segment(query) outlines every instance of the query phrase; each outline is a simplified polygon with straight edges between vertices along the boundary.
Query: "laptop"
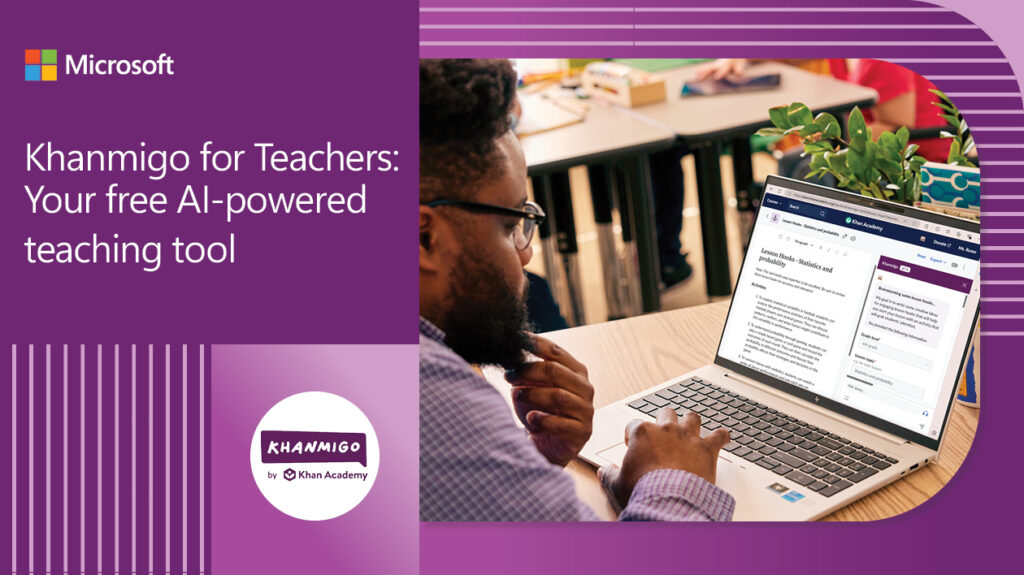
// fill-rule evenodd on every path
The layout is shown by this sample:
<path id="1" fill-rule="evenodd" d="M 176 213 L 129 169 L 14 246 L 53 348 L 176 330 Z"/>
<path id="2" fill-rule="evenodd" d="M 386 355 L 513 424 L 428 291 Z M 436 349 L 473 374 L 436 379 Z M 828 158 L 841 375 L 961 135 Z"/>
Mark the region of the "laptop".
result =
<path id="1" fill-rule="evenodd" d="M 593 435 L 579 456 L 595 465 L 620 464 L 625 453 L 622 430 L 631 419 L 652 419 L 659 408 L 670 405 L 679 415 L 691 410 L 701 414 L 703 434 L 725 427 L 733 439 L 720 453 L 716 483 L 736 498 L 735 521 L 797 521 L 818 519 L 936 460 L 941 448 L 958 381 L 979 313 L 980 227 L 978 223 L 777 176 L 769 176 L 714 362 L 596 411 Z"/>

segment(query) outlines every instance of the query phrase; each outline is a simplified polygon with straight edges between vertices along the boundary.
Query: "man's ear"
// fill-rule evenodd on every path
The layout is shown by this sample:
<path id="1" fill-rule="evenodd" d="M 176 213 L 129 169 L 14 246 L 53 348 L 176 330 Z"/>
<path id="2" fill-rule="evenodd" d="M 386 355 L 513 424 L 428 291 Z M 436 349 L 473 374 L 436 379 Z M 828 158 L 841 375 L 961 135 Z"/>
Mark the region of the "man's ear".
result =
<path id="1" fill-rule="evenodd" d="M 441 222 L 432 208 L 420 205 L 419 210 L 419 259 L 421 272 L 436 272 L 441 268 L 440 238 L 443 233 Z"/>

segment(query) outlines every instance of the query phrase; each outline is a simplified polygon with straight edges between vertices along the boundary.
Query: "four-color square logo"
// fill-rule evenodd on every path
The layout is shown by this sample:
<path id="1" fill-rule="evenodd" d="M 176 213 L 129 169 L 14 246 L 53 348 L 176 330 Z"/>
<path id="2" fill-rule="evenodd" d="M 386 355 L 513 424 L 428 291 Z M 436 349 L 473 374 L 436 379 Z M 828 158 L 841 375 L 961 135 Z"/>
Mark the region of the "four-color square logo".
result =
<path id="1" fill-rule="evenodd" d="M 57 81 L 57 50 L 53 49 L 27 49 L 25 52 L 25 81 Z"/>

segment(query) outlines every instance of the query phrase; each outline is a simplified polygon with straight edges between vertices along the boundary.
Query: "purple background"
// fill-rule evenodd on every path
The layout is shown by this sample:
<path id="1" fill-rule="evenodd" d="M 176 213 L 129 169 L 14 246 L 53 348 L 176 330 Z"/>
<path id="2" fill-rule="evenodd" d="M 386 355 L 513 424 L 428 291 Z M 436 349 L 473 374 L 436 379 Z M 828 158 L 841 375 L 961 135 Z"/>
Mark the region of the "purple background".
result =
<path id="1" fill-rule="evenodd" d="M 212 349 L 212 436 L 212 573 L 257 575 L 323 573 L 400 574 L 416 572 L 418 527 L 417 408 L 418 355 L 416 346 L 249 346 L 219 345 Z M 249 460 L 251 441 L 258 422 L 268 410 L 285 397 L 305 391 L 323 391 L 340 395 L 360 408 L 374 426 L 381 451 L 377 479 L 367 497 L 352 510 L 339 518 L 325 521 L 302 521 L 281 513 L 263 498 L 252 477 Z"/>
<path id="2" fill-rule="evenodd" d="M 863 574 L 869 572 L 962 573 L 1012 570 L 1015 563 L 1016 525 L 1024 509 L 1014 483 L 1001 478 L 1019 476 L 1024 467 L 1013 454 L 1018 450 L 1010 439 L 1024 395 L 1014 358 L 1021 348 L 1024 301 L 1021 283 L 983 283 L 983 312 L 985 409 L 973 448 L 959 473 L 930 501 L 899 517 L 873 523 L 687 525 L 421 524 L 421 572 L 426 573 L 518 573 L 621 573 L 644 572 L 776 573 L 808 572 Z M 703 12 L 646 14 L 638 12 L 462 13 L 421 12 L 421 24 L 558 24 L 553 29 L 421 29 L 421 57 L 467 56 L 532 57 L 875 57 L 899 62 L 931 78 L 965 110 L 1002 111 L 997 113 L 965 115 L 973 128 L 983 162 L 983 212 L 1024 211 L 1024 201 L 997 198 L 1018 193 L 1024 174 L 1024 127 L 1018 83 L 1011 78 L 985 79 L 970 76 L 1010 76 L 1012 72 L 1003 52 L 984 32 L 989 29 L 1014 62 L 1024 61 L 1024 38 L 1018 33 L 1023 8 L 994 0 L 944 0 L 967 17 L 948 12 L 842 12 L 842 7 L 932 7 L 925 3 L 878 0 L 779 0 L 758 2 L 751 0 L 650 0 L 639 2 L 608 0 L 533 1 L 525 3 L 503 2 L 499 5 L 602 7 L 657 6 L 707 7 Z M 983 279 L 1001 282 L 1024 281 L 1021 251 L 983 249 Z M 642 30 L 607 28 L 578 29 L 569 26 L 685 23 L 714 24 L 706 29 Z M 973 18 L 985 29 L 867 29 L 861 25 L 970 25 Z M 1024 217 L 987 217 L 982 229 L 1022 229 Z M 985 234 L 984 246 L 1020 247 L 1020 234 Z M 477 0 L 422 0 L 421 7 L 482 6 Z M 691 45 L 663 46 L 633 45 L 634 41 L 680 41 Z M 794 7 L 776 12 L 753 12 L 742 7 Z M 793 28 L 793 24 L 843 26 L 829 29 Z M 728 29 L 728 24 L 763 25 L 756 29 Z M 967 57 L 991 61 L 943 63 Z"/>
<path id="3" fill-rule="evenodd" d="M 0 91 L 3 95 L 0 150 L 0 256 L 4 279 L 4 335 L 14 341 L 145 341 L 239 343 L 414 343 L 416 321 L 415 200 L 417 194 L 416 11 L 411 1 L 402 10 L 385 3 L 247 2 L 91 3 L 50 1 L 6 3 L 0 21 Z M 104 193 L 111 182 L 119 182 L 121 191 L 163 192 L 176 199 L 187 184 L 210 186 L 213 191 L 297 191 L 350 193 L 367 183 L 366 215 L 257 215 L 227 225 L 219 215 L 32 215 L 23 186 L 46 184 L 48 191 L 84 190 Z M 146 241 L 171 241 L 177 235 L 201 241 L 219 241 L 234 231 L 238 264 L 168 265 L 167 246 L 161 270 L 150 274 L 126 265 L 25 264 L 24 237 L 81 241 L 95 232 Z M 25 172 L 25 143 L 49 140 L 62 149 L 136 149 L 140 140 L 150 149 L 185 149 L 192 155 L 192 169 L 155 182 L 140 174 Z M 398 150 L 397 173 L 262 173 L 254 142 L 271 142 L 286 149 L 318 150 L 330 139 L 335 149 Z M 100 57 L 154 59 L 163 51 L 174 59 L 175 76 L 65 76 L 64 55 L 93 53 Z M 246 149 L 241 172 L 219 174 L 199 171 L 199 148 L 208 139 L 219 149 Z M 59 65 L 58 82 L 24 82 L 24 49 L 57 48 Z"/>

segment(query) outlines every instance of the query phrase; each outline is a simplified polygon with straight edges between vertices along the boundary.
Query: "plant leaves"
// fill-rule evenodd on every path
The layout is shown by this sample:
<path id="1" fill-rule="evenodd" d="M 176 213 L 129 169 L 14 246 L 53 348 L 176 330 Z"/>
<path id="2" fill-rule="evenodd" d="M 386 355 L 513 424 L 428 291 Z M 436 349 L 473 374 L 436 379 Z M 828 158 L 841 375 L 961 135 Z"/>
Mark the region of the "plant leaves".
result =
<path id="1" fill-rule="evenodd" d="M 768 137 L 783 136 L 784 130 L 780 128 L 776 128 L 763 128 L 757 131 L 755 135 L 762 137 Z"/>
<path id="2" fill-rule="evenodd" d="M 909 141 L 909 130 L 906 126 L 902 126 L 896 133 L 900 150 L 905 149 Z"/>
<path id="3" fill-rule="evenodd" d="M 841 174 L 844 174 L 848 171 L 847 158 L 848 151 L 846 149 L 836 152 L 827 152 L 823 155 L 825 158 L 829 166 L 832 170 Z"/>
<path id="4" fill-rule="evenodd" d="M 895 133 L 889 132 L 883 132 L 878 139 L 878 143 L 886 155 L 899 157 L 902 148 Z"/>
<path id="5" fill-rule="evenodd" d="M 950 159 L 950 163 L 952 163 L 952 159 L 956 157 L 961 156 L 961 144 L 958 139 L 954 139 L 954 140 L 950 142 L 950 147 L 948 157 Z"/>
<path id="6" fill-rule="evenodd" d="M 808 173 L 805 177 L 806 180 L 809 180 L 813 178 L 817 178 L 819 179 L 829 171 L 825 168 L 818 168 Z"/>
<path id="7" fill-rule="evenodd" d="M 820 141 L 818 142 L 806 142 L 804 145 L 804 151 L 807 153 L 816 154 L 835 150 L 832 144 L 826 141 Z"/>
<path id="8" fill-rule="evenodd" d="M 832 114 L 825 112 L 817 114 L 814 119 L 814 124 L 822 126 L 822 132 L 823 138 L 833 139 L 841 136 L 841 127 L 837 119 Z"/>
<path id="9" fill-rule="evenodd" d="M 854 176 L 858 179 L 864 180 L 860 177 L 865 171 L 865 152 L 856 149 L 852 147 L 848 149 L 847 159 L 847 163 L 852 174 Z"/>
<path id="10" fill-rule="evenodd" d="M 866 139 L 870 136 L 862 113 L 859 107 L 854 107 L 849 116 L 847 129 L 851 140 L 857 137 L 862 137 Z"/>
<path id="11" fill-rule="evenodd" d="M 798 102 L 794 102 L 788 107 L 787 114 L 789 126 L 794 126 L 798 125 L 805 126 L 813 123 L 814 121 L 812 112 L 805 104 Z"/>
<path id="12" fill-rule="evenodd" d="M 879 143 L 868 139 L 866 142 L 866 152 L 867 164 L 869 168 L 874 166 L 876 159 L 882 155 Z"/>
<path id="13" fill-rule="evenodd" d="M 910 144 L 906 149 L 904 153 L 904 159 L 910 160 L 912 158 L 919 148 L 919 145 L 915 144 Z"/>
<path id="14" fill-rule="evenodd" d="M 959 118 L 955 115 L 947 114 L 942 114 L 941 117 L 944 118 L 951 127 L 956 128 L 959 126 L 960 122 Z"/>
<path id="15" fill-rule="evenodd" d="M 969 154 L 975 147 L 975 143 L 972 136 L 968 136 L 966 140 L 964 141 L 962 153 L 965 155 Z"/>
<path id="16" fill-rule="evenodd" d="M 785 130 L 793 126 L 789 122 L 787 113 L 788 111 L 788 106 L 781 106 L 777 107 L 769 108 L 769 116 L 771 121 L 775 126 L 777 128 Z"/>
<path id="17" fill-rule="evenodd" d="M 813 134 L 819 133 L 823 131 L 824 127 L 816 123 L 817 122 L 812 122 L 801 129 L 798 133 L 801 137 L 807 137 Z"/>
<path id="18" fill-rule="evenodd" d="M 883 156 L 876 159 L 876 166 L 885 176 L 888 181 L 894 183 L 898 181 L 902 178 L 902 165 L 885 156 Z"/>
<path id="19" fill-rule="evenodd" d="M 863 136 L 857 136 L 851 137 L 849 148 L 858 152 L 862 154 L 865 152 L 867 138 Z"/>

